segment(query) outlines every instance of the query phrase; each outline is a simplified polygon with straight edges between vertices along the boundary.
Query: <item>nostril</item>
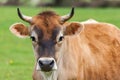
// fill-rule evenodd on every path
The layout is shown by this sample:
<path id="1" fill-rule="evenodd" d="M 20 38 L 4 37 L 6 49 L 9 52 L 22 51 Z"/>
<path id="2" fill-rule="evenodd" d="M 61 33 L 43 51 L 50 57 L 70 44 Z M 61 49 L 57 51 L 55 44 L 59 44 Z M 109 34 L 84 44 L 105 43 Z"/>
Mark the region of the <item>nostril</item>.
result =
<path id="1" fill-rule="evenodd" d="M 50 64 L 52 66 L 54 64 L 54 60 L 52 60 Z"/>
<path id="2" fill-rule="evenodd" d="M 39 62 L 39 66 L 43 66 L 45 64 L 41 63 L 43 62 L 39 60 L 38 64 Z"/>

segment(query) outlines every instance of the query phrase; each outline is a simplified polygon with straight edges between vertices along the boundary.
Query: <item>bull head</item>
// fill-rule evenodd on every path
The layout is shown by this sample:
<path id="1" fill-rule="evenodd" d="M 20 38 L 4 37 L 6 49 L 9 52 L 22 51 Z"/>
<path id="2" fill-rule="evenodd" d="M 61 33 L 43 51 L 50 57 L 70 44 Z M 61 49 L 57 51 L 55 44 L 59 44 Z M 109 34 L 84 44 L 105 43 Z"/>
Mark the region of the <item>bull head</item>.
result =
<path id="1" fill-rule="evenodd" d="M 24 24 L 20 23 L 13 24 L 10 28 L 10 31 L 14 34 L 19 37 L 24 38 L 28 36 L 31 38 L 32 42 L 36 57 L 37 65 L 37 70 L 40 70 L 46 72 L 54 70 L 58 69 L 57 68 L 57 62 L 60 55 L 65 52 L 61 52 L 61 49 L 65 46 L 61 43 L 63 43 L 65 39 L 65 36 L 69 36 L 74 35 L 77 33 L 80 33 L 83 28 L 83 26 L 79 23 L 71 23 L 63 24 L 63 23 L 71 18 L 74 14 L 74 8 L 72 8 L 71 12 L 69 14 L 62 16 L 60 16 L 53 12 L 49 11 L 43 12 L 33 17 L 26 16 L 22 14 L 19 9 L 17 9 L 18 15 L 22 20 L 23 20 L 29 23 L 30 23 L 30 27 L 26 27 Z M 57 54 L 58 53 L 60 54 Z"/>

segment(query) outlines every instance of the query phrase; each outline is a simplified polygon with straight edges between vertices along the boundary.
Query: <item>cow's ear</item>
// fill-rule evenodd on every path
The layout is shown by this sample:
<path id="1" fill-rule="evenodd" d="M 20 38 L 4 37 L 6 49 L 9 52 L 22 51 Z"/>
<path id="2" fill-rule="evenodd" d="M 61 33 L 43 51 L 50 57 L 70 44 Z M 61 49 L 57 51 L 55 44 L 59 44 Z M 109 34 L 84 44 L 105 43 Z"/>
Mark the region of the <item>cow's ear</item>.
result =
<path id="1" fill-rule="evenodd" d="M 28 26 L 27 28 L 24 24 L 20 23 L 16 23 L 14 24 L 10 27 L 10 31 L 15 35 L 21 38 L 25 38 L 30 35 L 29 34 Z"/>
<path id="2" fill-rule="evenodd" d="M 71 35 L 80 34 L 83 30 L 84 27 L 83 24 L 77 23 L 73 22 L 75 23 L 71 23 L 67 25 L 66 26 L 64 30 L 64 34 L 67 35 Z"/>

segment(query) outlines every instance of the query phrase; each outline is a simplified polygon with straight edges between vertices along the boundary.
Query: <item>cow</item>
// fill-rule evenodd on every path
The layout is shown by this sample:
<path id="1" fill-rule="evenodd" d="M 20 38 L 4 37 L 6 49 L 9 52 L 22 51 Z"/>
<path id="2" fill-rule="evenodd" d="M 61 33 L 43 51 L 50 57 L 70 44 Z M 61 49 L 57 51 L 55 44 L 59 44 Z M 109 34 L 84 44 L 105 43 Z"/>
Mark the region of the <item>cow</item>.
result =
<path id="1" fill-rule="evenodd" d="M 28 27 L 21 23 L 17 23 L 13 24 L 10 28 L 10 31 L 17 36 L 21 38 L 25 38 L 29 37 L 32 41 L 33 48 L 35 56 L 35 66 L 33 74 L 33 80 L 120 80 L 120 30 L 114 25 L 109 23 L 101 22 L 95 21 L 97 20 L 90 19 L 86 21 L 80 22 L 75 21 L 73 22 L 67 22 L 74 14 L 74 8 L 72 8 L 70 13 L 66 15 L 61 16 L 57 14 L 53 11 L 44 11 L 32 17 L 22 14 L 19 8 L 17 8 L 18 16 L 23 20 L 29 23 L 31 25 Z"/>

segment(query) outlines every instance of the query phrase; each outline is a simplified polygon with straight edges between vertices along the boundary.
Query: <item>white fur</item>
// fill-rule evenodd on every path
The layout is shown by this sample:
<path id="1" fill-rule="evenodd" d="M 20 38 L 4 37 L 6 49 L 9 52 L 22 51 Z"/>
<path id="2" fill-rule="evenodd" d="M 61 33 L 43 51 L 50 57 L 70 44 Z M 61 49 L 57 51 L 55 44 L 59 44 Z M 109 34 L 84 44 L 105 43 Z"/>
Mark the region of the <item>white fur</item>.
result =
<path id="1" fill-rule="evenodd" d="M 38 41 L 38 35 L 37 34 L 34 30 L 32 31 L 30 36 L 35 37 L 36 41 Z"/>
<path id="2" fill-rule="evenodd" d="M 57 80 L 58 74 L 57 76 L 57 71 L 52 71 L 50 72 L 39 72 L 42 74 L 43 78 L 43 80 Z"/>

